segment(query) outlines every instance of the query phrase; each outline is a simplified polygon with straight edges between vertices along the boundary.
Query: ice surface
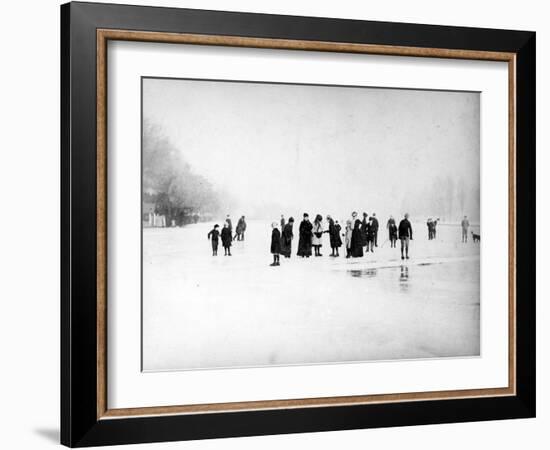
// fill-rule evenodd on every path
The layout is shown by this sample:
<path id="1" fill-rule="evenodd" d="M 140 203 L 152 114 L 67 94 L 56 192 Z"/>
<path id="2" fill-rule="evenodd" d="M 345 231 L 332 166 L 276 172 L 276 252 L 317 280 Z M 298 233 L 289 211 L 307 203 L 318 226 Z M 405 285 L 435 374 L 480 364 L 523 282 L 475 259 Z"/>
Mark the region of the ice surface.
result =
<path id="1" fill-rule="evenodd" d="M 461 244 L 460 227 L 440 224 L 436 241 L 428 241 L 426 224 L 413 223 L 414 239 L 410 244 L 410 260 L 403 263 L 400 258 L 398 240 L 396 249 L 391 249 L 382 222 L 377 250 L 357 259 L 331 258 L 328 235 L 323 236 L 322 257 L 304 259 L 296 257 L 297 237 L 293 243 L 293 254 L 291 259 L 281 258 L 281 267 L 271 267 L 272 258 L 270 253 L 271 229 L 268 221 L 249 221 L 244 242 L 233 242 L 232 256 L 224 256 L 221 240 L 217 258 L 213 257 L 207 235 L 214 223 L 201 223 L 180 228 L 143 229 L 143 368 L 147 371 L 224 367 L 329 363 L 357 361 L 466 356 L 480 355 L 480 337 L 479 244 Z"/>

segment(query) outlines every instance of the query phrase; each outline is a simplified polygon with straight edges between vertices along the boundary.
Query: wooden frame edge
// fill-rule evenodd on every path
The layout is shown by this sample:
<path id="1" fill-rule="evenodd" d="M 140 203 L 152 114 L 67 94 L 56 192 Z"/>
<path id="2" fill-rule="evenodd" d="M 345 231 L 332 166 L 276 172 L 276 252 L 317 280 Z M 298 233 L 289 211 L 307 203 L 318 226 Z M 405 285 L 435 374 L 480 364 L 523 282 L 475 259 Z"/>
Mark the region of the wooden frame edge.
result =
<path id="1" fill-rule="evenodd" d="M 517 394 L 516 375 L 516 169 L 515 163 L 516 157 L 516 53 L 382 45 L 264 38 L 123 30 L 99 28 L 96 32 L 97 40 L 97 189 L 97 388 L 97 420 L 109 420 L 126 417 L 138 417 L 183 414 L 197 414 L 282 409 L 347 406 L 368 404 L 492 397 L 513 396 Z M 107 238 L 106 220 L 107 204 L 107 58 L 107 40 L 170 43 L 275 49 L 371 54 L 399 56 L 499 61 L 508 63 L 509 81 L 509 248 L 514 250 L 509 261 L 509 356 L 508 387 L 390 394 L 328 397 L 222 403 L 108 409 L 107 400 L 107 250 L 106 246 Z"/>
<path id="2" fill-rule="evenodd" d="M 107 171 L 107 63 L 107 41 L 101 34 L 97 32 L 97 66 L 96 70 L 97 74 L 97 106 L 97 131 L 97 155 L 96 159 L 97 181 L 96 189 L 97 199 L 97 215 L 96 219 L 97 233 L 97 315 L 96 319 L 97 323 L 97 418 L 103 417 L 107 410 L 107 363 L 106 359 L 107 345 L 107 225 L 107 181 L 106 177 Z"/>

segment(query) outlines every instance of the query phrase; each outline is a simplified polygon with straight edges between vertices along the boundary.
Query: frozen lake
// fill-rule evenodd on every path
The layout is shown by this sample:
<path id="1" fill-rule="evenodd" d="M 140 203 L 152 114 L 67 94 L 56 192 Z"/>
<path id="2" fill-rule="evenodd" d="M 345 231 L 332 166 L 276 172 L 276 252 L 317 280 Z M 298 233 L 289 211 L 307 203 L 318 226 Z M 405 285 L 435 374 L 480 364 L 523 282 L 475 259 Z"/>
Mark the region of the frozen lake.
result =
<path id="1" fill-rule="evenodd" d="M 271 230 L 268 221 L 249 221 L 245 241 L 233 243 L 232 256 L 224 256 L 221 240 L 217 258 L 213 257 L 207 235 L 214 223 L 201 223 L 180 228 L 143 229 L 143 369 L 149 371 L 248 366 L 307 364 L 421 358 L 478 356 L 480 351 L 479 243 L 461 244 L 460 227 L 439 225 L 437 240 L 428 241 L 426 225 L 413 223 L 414 239 L 410 245 L 410 260 L 403 263 L 400 258 L 399 241 L 396 249 L 390 248 L 382 221 L 377 251 L 356 259 L 331 258 L 327 233 L 323 238 L 323 257 L 304 259 L 296 257 L 298 222 L 294 226 L 293 254 L 291 259 L 282 258 L 280 267 L 269 267 L 272 260 L 270 249 Z"/>

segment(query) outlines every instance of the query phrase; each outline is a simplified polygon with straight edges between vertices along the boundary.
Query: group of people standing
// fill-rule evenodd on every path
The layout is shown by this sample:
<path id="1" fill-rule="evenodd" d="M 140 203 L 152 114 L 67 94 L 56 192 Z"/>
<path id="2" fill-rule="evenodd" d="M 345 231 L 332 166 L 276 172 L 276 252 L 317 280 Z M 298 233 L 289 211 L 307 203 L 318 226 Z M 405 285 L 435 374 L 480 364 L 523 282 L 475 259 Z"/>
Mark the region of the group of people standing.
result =
<path id="1" fill-rule="evenodd" d="M 432 240 L 436 238 L 436 229 L 439 218 L 437 219 L 428 218 L 427 220 L 428 236 L 428 240 Z"/>
<path id="2" fill-rule="evenodd" d="M 331 250 L 330 257 L 340 257 L 339 250 L 345 244 L 346 258 L 352 258 L 363 257 L 366 252 L 373 252 L 378 245 L 379 223 L 375 213 L 370 216 L 364 211 L 362 220 L 358 218 L 358 214 L 355 210 L 346 222 L 343 234 L 341 225 L 329 215 L 326 216 L 327 230 L 323 225 L 323 218 L 319 213 L 311 223 L 308 213 L 304 213 L 298 231 L 299 238 L 298 243 L 297 255 L 303 258 L 309 258 L 310 256 L 321 257 L 321 248 L 323 244 L 323 234 L 328 233 Z M 271 265 L 276 266 L 280 265 L 280 254 L 287 258 L 291 257 L 292 249 L 294 218 L 290 217 L 287 222 L 282 214 L 279 223 L 272 222 L 271 251 L 274 259 Z M 218 223 L 207 235 L 211 241 L 213 256 L 216 256 L 220 238 L 226 256 L 231 256 L 232 240 L 243 241 L 247 225 L 244 215 L 239 218 L 234 237 L 231 218 L 228 214 L 220 232 Z M 401 260 L 409 259 L 409 243 L 413 238 L 412 226 L 406 213 L 398 226 L 392 215 L 388 220 L 386 227 L 391 248 L 396 248 L 396 243 L 399 238 L 401 245 Z M 436 239 L 436 229 L 439 219 L 428 218 L 427 223 L 429 240 Z M 467 242 L 467 234 L 469 226 L 469 220 L 465 215 L 461 224 L 463 242 Z"/>
<path id="3" fill-rule="evenodd" d="M 244 234 L 247 228 L 245 217 L 244 215 L 240 217 L 237 223 L 235 236 L 233 236 L 233 230 L 232 221 L 228 213 L 222 229 L 220 233 L 219 229 L 219 225 L 215 224 L 212 230 L 208 233 L 207 238 L 211 241 L 213 256 L 217 256 L 217 253 L 220 237 L 225 251 L 224 256 L 231 256 L 231 246 L 233 240 L 242 241 L 244 240 Z"/>
<path id="4" fill-rule="evenodd" d="M 311 256 L 320 257 L 323 243 L 323 234 L 328 232 L 331 251 L 330 257 L 338 257 L 340 247 L 345 244 L 346 252 L 346 258 L 364 257 L 365 252 L 374 252 L 374 248 L 378 247 L 378 237 L 379 223 L 375 213 L 370 216 L 365 212 L 361 221 L 358 217 L 358 213 L 354 211 L 350 219 L 346 221 L 346 227 L 342 234 L 342 228 L 338 221 L 327 215 L 328 228 L 324 229 L 322 216 L 318 213 L 312 223 L 307 212 L 303 214 L 303 219 L 299 226 L 298 233 L 299 238 L 298 243 L 297 255 L 303 258 L 307 258 Z M 294 219 L 290 217 L 287 223 L 282 215 L 280 223 L 272 222 L 271 252 L 274 258 L 272 266 L 280 265 L 280 254 L 290 259 L 291 253 L 291 244 L 294 237 L 293 230 Z M 395 243 L 398 237 L 401 241 L 401 259 L 408 259 L 409 240 L 412 239 L 412 227 L 408 219 L 408 213 L 404 218 L 400 223 L 398 228 L 392 216 L 388 221 L 387 226 L 392 249 L 396 247 Z"/>
<path id="5" fill-rule="evenodd" d="M 363 218 L 361 221 L 358 217 L 358 213 L 354 211 L 352 214 L 351 219 L 347 220 L 344 235 L 346 247 L 346 258 L 355 257 L 361 257 L 365 255 L 363 249 L 365 246 L 365 252 L 374 252 L 374 248 L 378 246 L 378 235 L 379 223 L 374 212 L 370 218 L 366 212 L 363 213 Z"/>

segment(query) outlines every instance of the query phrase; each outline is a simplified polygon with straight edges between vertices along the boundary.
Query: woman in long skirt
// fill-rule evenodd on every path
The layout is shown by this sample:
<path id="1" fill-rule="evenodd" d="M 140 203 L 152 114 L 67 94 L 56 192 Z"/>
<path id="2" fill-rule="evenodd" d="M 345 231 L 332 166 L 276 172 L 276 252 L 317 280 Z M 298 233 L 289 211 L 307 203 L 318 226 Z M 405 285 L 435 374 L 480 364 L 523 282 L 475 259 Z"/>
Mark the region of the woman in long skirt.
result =
<path id="1" fill-rule="evenodd" d="M 328 231 L 331 249 L 332 251 L 331 256 L 338 257 L 339 255 L 339 248 L 343 244 L 340 235 L 341 227 L 338 223 L 338 221 L 334 221 L 331 216 L 326 216 L 329 223 Z"/>
<path id="2" fill-rule="evenodd" d="M 299 227 L 299 237 L 298 250 L 297 255 L 303 257 L 309 258 L 312 253 L 311 249 L 312 243 L 312 230 L 313 226 L 309 220 L 309 214 L 305 213 L 302 221 Z"/>
<path id="3" fill-rule="evenodd" d="M 344 235 L 346 248 L 346 258 L 350 258 L 351 256 L 351 243 L 353 230 L 352 227 L 352 223 L 351 219 L 346 221 L 346 226 Z"/>
<path id="4" fill-rule="evenodd" d="M 373 217 L 371 217 L 367 225 L 366 234 L 367 239 L 366 246 L 366 252 L 374 252 L 375 236 L 375 227 L 373 221 Z"/>
<path id="5" fill-rule="evenodd" d="M 282 231 L 281 242 L 281 254 L 286 258 L 290 258 L 291 254 L 291 246 L 293 237 L 293 225 L 294 221 L 293 217 L 290 217 L 284 227 Z"/>
<path id="6" fill-rule="evenodd" d="M 225 253 L 224 256 L 231 256 L 231 252 L 230 250 L 232 239 L 232 232 L 227 221 L 226 221 L 221 232 L 222 245 L 223 245 Z"/>
<path id="7" fill-rule="evenodd" d="M 361 221 L 356 219 L 352 233 L 351 242 L 351 257 L 363 257 L 363 239 L 361 231 Z"/>
<path id="8" fill-rule="evenodd" d="M 322 216 L 318 214 L 315 219 L 313 224 L 312 233 L 313 233 L 312 240 L 312 244 L 315 251 L 315 256 L 322 256 L 320 249 L 322 246 L 323 227 L 322 224 Z"/>

